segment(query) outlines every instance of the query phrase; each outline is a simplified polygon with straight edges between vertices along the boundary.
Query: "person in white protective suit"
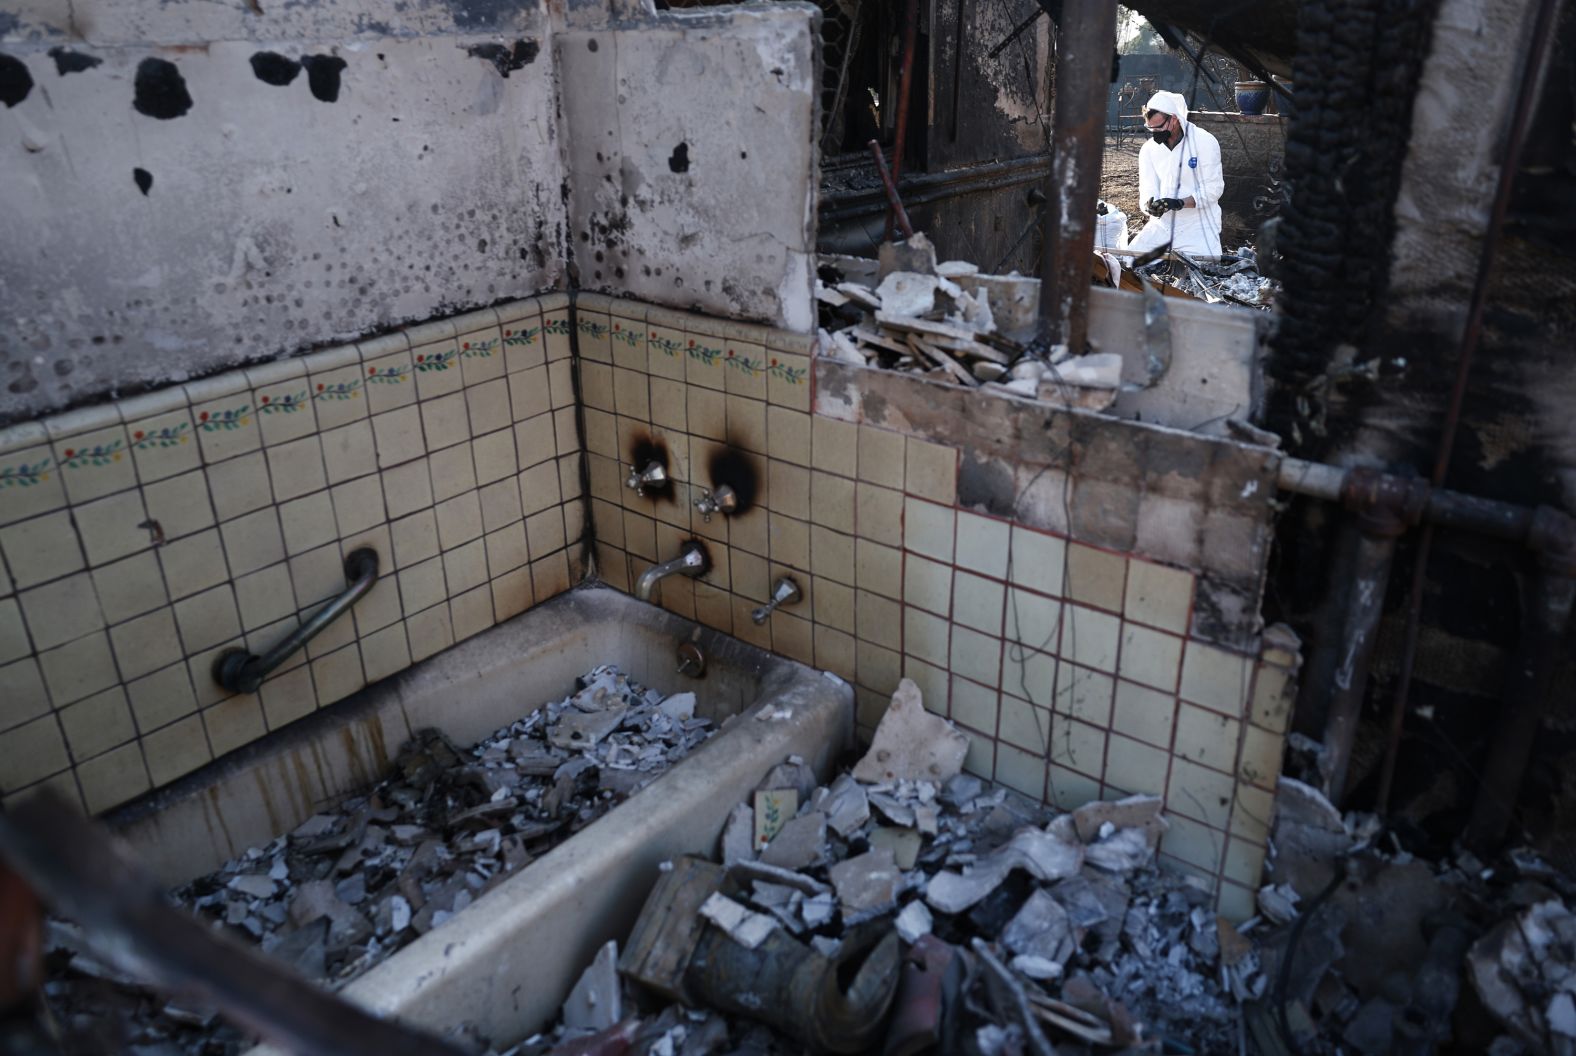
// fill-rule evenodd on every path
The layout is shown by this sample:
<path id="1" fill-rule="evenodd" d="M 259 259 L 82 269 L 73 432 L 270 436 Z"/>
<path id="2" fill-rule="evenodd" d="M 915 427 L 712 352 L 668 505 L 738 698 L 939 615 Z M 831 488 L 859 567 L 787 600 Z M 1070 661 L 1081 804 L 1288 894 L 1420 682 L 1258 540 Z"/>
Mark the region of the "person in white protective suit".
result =
<path id="1" fill-rule="evenodd" d="M 1221 256 L 1221 211 L 1218 204 L 1224 188 L 1219 142 L 1212 134 L 1188 121 L 1188 108 L 1182 94 L 1158 90 L 1145 106 L 1145 123 L 1152 139 L 1141 146 L 1139 157 L 1139 202 L 1151 218 L 1125 251 L 1137 256 L 1168 246 L 1193 256 Z"/>

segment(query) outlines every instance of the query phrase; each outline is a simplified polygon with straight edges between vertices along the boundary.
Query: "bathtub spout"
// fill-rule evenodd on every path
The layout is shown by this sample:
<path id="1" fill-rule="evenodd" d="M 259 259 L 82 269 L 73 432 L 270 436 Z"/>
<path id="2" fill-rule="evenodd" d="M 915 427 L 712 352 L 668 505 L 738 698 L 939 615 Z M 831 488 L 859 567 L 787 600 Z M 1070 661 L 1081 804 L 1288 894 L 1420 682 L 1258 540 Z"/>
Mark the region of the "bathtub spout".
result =
<path id="1" fill-rule="evenodd" d="M 690 539 L 683 544 L 679 556 L 647 569 L 638 579 L 634 595 L 641 601 L 651 601 L 654 589 L 660 581 L 674 575 L 682 575 L 692 578 L 697 578 L 709 571 L 710 563 L 702 544 Z"/>

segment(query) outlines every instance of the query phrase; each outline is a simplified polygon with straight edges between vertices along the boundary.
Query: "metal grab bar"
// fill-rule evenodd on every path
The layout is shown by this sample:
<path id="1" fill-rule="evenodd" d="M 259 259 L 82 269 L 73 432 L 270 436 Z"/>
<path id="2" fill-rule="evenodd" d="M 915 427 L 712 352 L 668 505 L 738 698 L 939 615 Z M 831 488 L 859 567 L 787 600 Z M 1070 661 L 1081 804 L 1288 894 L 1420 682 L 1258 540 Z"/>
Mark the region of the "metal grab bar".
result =
<path id="1" fill-rule="evenodd" d="M 227 651 L 216 659 L 213 669 L 213 677 L 224 689 L 237 693 L 255 693 L 268 674 L 344 614 L 375 586 L 379 573 L 379 556 L 373 548 L 359 548 L 347 556 L 344 567 L 349 588 L 322 608 L 295 631 L 261 656 L 241 649 Z"/>

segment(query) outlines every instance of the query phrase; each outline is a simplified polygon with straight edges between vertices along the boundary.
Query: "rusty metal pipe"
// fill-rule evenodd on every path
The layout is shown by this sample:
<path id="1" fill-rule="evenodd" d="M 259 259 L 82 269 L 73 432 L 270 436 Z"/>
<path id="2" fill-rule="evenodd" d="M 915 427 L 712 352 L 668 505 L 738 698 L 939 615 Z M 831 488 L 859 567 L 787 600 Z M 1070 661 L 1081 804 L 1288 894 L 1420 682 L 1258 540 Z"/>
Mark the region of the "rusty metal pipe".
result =
<path id="1" fill-rule="evenodd" d="M 1043 224 L 1040 313 L 1042 335 L 1050 345 L 1063 344 L 1077 356 L 1087 343 L 1091 256 L 1093 252 L 1104 143 L 1109 74 L 1115 41 L 1116 0 L 1098 0 L 1090 3 L 1065 5 L 1059 31 L 1059 48 L 1052 134 L 1053 163 Z"/>
<path id="2" fill-rule="evenodd" d="M 1341 503 L 1356 515 L 1360 534 L 1354 555 L 1350 594 L 1324 732 L 1324 793 L 1339 806 L 1345 795 L 1352 749 L 1360 718 L 1378 624 L 1381 617 L 1398 538 L 1421 517 L 1429 492 L 1421 481 L 1405 479 L 1358 467 L 1345 473 L 1341 491 Z"/>
<path id="3" fill-rule="evenodd" d="M 1541 517 L 1551 517 L 1557 520 L 1574 520 L 1567 514 L 1549 507 L 1533 508 L 1429 486 L 1419 479 L 1380 474 L 1422 489 L 1427 493 L 1418 519 L 1422 522 L 1531 546 L 1534 523 Z M 1370 474 L 1372 470 L 1340 467 L 1288 458 L 1280 464 L 1277 485 L 1281 490 L 1329 501 L 1342 501 L 1347 482 L 1353 473 Z"/>
<path id="4" fill-rule="evenodd" d="M 919 0 L 909 0 L 905 19 L 903 55 L 898 90 L 898 106 L 891 178 L 894 188 L 902 173 L 911 93 L 919 16 Z M 886 212 L 885 239 L 891 241 L 895 215 L 902 205 L 895 205 Z"/>
<path id="5" fill-rule="evenodd" d="M 896 185 L 887 166 L 878 141 L 873 139 L 867 144 L 873 156 L 878 174 L 886 191 L 889 203 L 895 214 L 899 228 L 907 239 L 912 237 L 914 232 L 908 216 L 899 197 Z"/>
<path id="6" fill-rule="evenodd" d="M 1353 562 L 1351 590 L 1324 730 L 1323 792 L 1338 807 L 1343 800 L 1352 751 L 1359 722 L 1377 627 L 1381 616 L 1397 538 L 1363 531 L 1359 536 Z"/>

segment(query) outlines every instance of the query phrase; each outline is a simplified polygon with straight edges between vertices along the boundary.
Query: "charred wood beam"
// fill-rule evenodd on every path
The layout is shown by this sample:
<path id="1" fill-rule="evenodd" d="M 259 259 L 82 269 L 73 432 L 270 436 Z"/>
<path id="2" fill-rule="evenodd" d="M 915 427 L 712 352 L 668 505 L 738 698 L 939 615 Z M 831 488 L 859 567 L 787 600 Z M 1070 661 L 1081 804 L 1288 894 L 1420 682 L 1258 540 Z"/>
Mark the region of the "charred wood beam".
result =
<path id="1" fill-rule="evenodd" d="M 1040 154 L 1029 157 L 986 163 L 946 172 L 905 175 L 898 183 L 899 194 L 907 207 L 1029 184 L 1038 184 L 1044 182 L 1050 163 L 1050 154 Z M 889 203 L 883 186 L 878 183 L 872 187 L 826 192 L 822 194 L 818 215 L 822 224 L 833 224 L 852 219 L 884 213 Z M 866 164 L 873 171 L 873 161 Z"/>

